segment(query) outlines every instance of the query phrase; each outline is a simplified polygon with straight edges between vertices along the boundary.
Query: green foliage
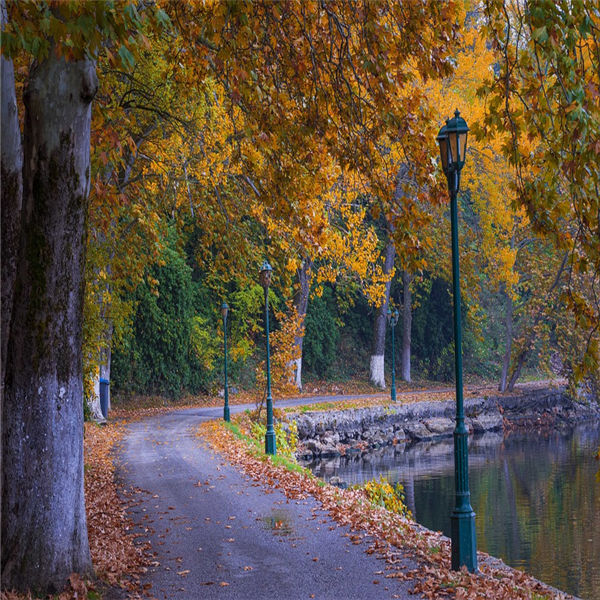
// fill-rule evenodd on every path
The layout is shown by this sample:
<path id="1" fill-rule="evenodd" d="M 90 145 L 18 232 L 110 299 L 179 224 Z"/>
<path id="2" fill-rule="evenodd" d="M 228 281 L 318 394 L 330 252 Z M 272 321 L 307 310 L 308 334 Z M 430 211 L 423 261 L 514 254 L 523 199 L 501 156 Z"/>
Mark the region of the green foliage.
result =
<path id="1" fill-rule="evenodd" d="M 333 292 L 329 286 L 325 286 L 321 297 L 314 297 L 309 304 L 305 321 L 305 334 L 303 346 L 303 368 L 321 377 L 326 377 L 336 357 L 339 331 L 336 321 L 337 312 Z"/>
<path id="2" fill-rule="evenodd" d="M 125 336 L 113 355 L 112 376 L 115 388 L 145 394 L 164 394 L 170 396 L 179 396 L 183 391 L 196 392 L 207 389 L 214 376 L 216 358 L 220 350 L 220 338 L 208 318 L 195 314 L 194 306 L 198 285 L 192 281 L 191 270 L 176 246 L 176 238 L 172 233 L 168 246 L 162 253 L 162 266 L 155 265 L 149 269 L 148 277 L 134 290 L 133 299 L 136 307 L 130 336 Z"/>
<path id="3" fill-rule="evenodd" d="M 453 378 L 454 370 L 453 324 L 452 317 L 452 299 L 448 284 L 445 280 L 436 277 L 424 280 L 421 303 L 414 311 L 412 325 L 412 351 L 416 365 L 421 373 L 426 377 L 434 380 L 449 381 Z"/>
<path id="4" fill-rule="evenodd" d="M 336 285 L 336 299 L 338 319 L 342 325 L 339 330 L 340 335 L 336 351 L 336 359 L 330 371 L 341 379 L 348 378 L 355 378 L 360 373 L 366 380 L 368 376 L 368 368 L 372 342 L 374 310 L 358 286 L 351 283 L 346 285 Z"/>
<path id="5" fill-rule="evenodd" d="M 190 333 L 190 343 L 192 354 L 196 360 L 205 370 L 210 372 L 214 370 L 216 362 L 222 355 L 221 343 L 220 338 L 215 336 L 210 324 L 209 319 L 197 315 L 192 318 Z"/>
<path id="6" fill-rule="evenodd" d="M 407 517 L 412 519 L 412 515 L 405 503 L 405 499 L 403 486 L 399 482 L 393 487 L 386 478 L 382 476 L 379 480 L 372 479 L 364 484 L 364 489 L 367 495 L 368 500 L 373 504 L 383 507 L 390 511 Z"/>
<path id="7" fill-rule="evenodd" d="M 13 57 L 20 52 L 24 52 L 41 61 L 48 56 L 52 49 L 70 59 L 80 59 L 96 55 L 100 47 L 109 41 L 114 48 L 118 48 L 117 53 L 120 59 L 121 66 L 127 69 L 133 67 L 143 36 L 140 32 L 147 26 L 155 30 L 166 28 L 171 22 L 164 11 L 148 4 L 139 12 L 134 1 L 120 0 L 116 2 L 6 2 L 9 16 L 7 30 L 2 33 L 3 54 Z"/>

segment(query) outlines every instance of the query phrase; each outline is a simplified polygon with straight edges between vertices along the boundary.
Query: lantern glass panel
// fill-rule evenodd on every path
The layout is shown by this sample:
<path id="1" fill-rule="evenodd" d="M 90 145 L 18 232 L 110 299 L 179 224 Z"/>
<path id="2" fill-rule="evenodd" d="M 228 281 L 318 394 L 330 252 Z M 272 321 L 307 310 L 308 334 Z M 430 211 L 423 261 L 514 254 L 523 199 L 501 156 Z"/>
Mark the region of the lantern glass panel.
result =
<path id="1" fill-rule="evenodd" d="M 448 142 L 446 136 L 439 136 L 438 139 L 443 170 L 447 172 L 448 166 Z"/>
<path id="2" fill-rule="evenodd" d="M 459 135 L 459 158 L 460 162 L 464 162 L 465 160 L 466 155 L 467 139 L 467 132 L 461 132 Z"/>
<path id="3" fill-rule="evenodd" d="M 450 153 L 449 162 L 453 165 L 457 165 L 460 161 L 460 157 L 459 136 L 458 132 L 453 131 L 448 134 L 449 142 Z"/>

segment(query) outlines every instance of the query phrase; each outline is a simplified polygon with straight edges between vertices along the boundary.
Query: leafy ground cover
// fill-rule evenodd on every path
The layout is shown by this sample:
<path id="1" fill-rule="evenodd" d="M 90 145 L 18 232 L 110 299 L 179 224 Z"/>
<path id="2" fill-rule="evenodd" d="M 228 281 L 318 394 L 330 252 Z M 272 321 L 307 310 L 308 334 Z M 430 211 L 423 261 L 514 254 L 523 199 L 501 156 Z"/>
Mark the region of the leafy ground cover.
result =
<path id="1" fill-rule="evenodd" d="M 557 596 L 528 576 L 519 572 L 486 565 L 483 554 L 482 577 L 449 571 L 449 542 L 440 535 L 423 529 L 406 518 L 384 485 L 366 489 L 342 490 L 324 483 L 294 461 L 294 440 L 283 443 L 284 430 L 279 432 L 278 449 L 287 451 L 274 458 L 265 458 L 262 449 L 262 429 L 256 427 L 252 432 L 252 413 L 244 412 L 234 417 L 234 422 L 226 427 L 220 420 L 203 425 L 200 432 L 211 446 L 264 485 L 275 483 L 290 497 L 315 496 L 338 522 L 351 525 L 356 531 L 353 541 L 358 544 L 368 535 L 376 540 L 366 552 L 377 552 L 386 559 L 388 566 L 383 576 L 387 578 L 407 578 L 415 581 L 415 590 L 431 597 L 479 598 L 485 595 L 493 599 L 518 599 L 569 598 L 565 595 Z M 140 578 L 152 558 L 135 542 L 136 536 L 126 515 L 127 504 L 137 502 L 135 490 L 128 496 L 118 492 L 115 476 L 114 452 L 122 440 L 128 422 L 160 414 L 178 408 L 222 405 L 222 398 L 189 398 L 178 404 L 157 397 L 142 399 L 133 406 L 118 406 L 112 410 L 109 424 L 102 426 L 86 422 L 84 439 L 85 461 L 85 490 L 89 540 L 96 577 L 85 580 L 73 574 L 64 591 L 54 596 L 56 600 L 147 597 L 149 592 L 141 587 Z M 388 393 L 381 393 L 355 400 L 307 405 L 304 410 L 355 408 L 389 403 Z M 446 400 L 453 397 L 453 392 L 404 393 L 400 401 Z M 417 571 L 407 572 L 400 567 L 397 548 L 409 549 L 421 564 Z M 34 596 L 2 591 L 1 600 L 30 600 Z M 476 396 L 494 388 L 480 386 L 469 389 L 467 395 Z M 297 411 L 297 409 L 276 409 L 277 418 L 285 419 L 287 411 Z M 256 396 L 243 396 L 243 402 L 255 403 Z M 388 497 L 388 511 L 381 507 L 383 497 Z M 367 393 L 354 388 L 347 388 L 353 393 Z M 339 391 L 335 389 L 330 392 L 337 395 Z M 318 393 L 326 394 L 320 387 Z"/>
<path id="2" fill-rule="evenodd" d="M 429 598 L 455 598 L 462 600 L 473 598 L 486 598 L 494 600 L 517 600 L 566 599 L 571 597 L 566 594 L 554 591 L 525 573 L 510 568 L 484 553 L 479 553 L 480 574 L 476 575 L 464 571 L 456 573 L 450 569 L 450 541 L 438 532 L 429 531 L 410 520 L 402 511 L 388 510 L 377 501 L 370 501 L 368 491 L 363 488 L 343 490 L 325 483 L 297 464 L 288 456 L 266 457 L 262 451 L 260 444 L 235 423 L 226 425 L 218 420 L 201 425 L 198 434 L 215 450 L 262 485 L 280 488 L 290 499 L 301 499 L 310 495 L 317 499 L 336 522 L 352 528 L 351 541 L 356 544 L 362 543 L 367 537 L 372 540 L 365 552 L 376 553 L 387 562 L 381 573 L 382 578 L 414 581 L 413 591 Z M 407 555 L 416 563 L 418 568 L 407 568 L 402 558 Z"/>
<path id="3" fill-rule="evenodd" d="M 124 598 L 142 598 L 144 590 L 140 587 L 140 577 L 145 571 L 149 558 L 145 555 L 143 546 L 136 545 L 132 525 L 126 514 L 127 504 L 136 502 L 135 490 L 128 495 L 119 494 L 115 477 L 114 451 L 124 435 L 126 422 L 142 418 L 167 410 L 154 408 L 131 411 L 122 411 L 120 417 L 103 426 L 92 423 L 85 423 L 84 448 L 84 478 L 88 535 L 95 577 L 83 579 L 78 574 L 72 574 L 64 590 L 59 594 L 52 596 L 53 600 L 109 599 Z M 30 600 L 35 597 L 31 594 L 20 594 L 4 590 L 1 594 L 1 600 Z"/>

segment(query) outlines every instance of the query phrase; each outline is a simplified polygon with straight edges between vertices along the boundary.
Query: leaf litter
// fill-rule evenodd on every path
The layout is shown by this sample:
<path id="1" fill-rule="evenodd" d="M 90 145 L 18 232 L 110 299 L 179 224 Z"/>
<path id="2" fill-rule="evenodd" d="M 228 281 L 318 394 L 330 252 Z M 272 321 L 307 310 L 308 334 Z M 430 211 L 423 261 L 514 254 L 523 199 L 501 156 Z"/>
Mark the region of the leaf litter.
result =
<path id="1" fill-rule="evenodd" d="M 353 544 L 370 541 L 366 553 L 375 553 L 387 562 L 385 578 L 408 581 L 413 584 L 412 593 L 435 599 L 452 598 L 459 600 L 482 598 L 489 600 L 525 600 L 538 599 L 570 600 L 572 596 L 555 590 L 523 572 L 512 568 L 482 552 L 478 552 L 479 574 L 471 574 L 465 569 L 456 572 L 450 569 L 451 542 L 439 532 L 433 532 L 402 516 L 370 503 L 363 489 L 342 489 L 322 482 L 306 469 L 289 470 L 284 464 L 274 462 L 255 447 L 239 439 L 218 420 L 200 424 L 198 435 L 214 449 L 247 474 L 259 485 L 279 488 L 289 499 L 302 500 L 311 496 L 321 503 L 323 509 L 340 525 L 350 527 L 353 533 L 347 536 Z M 417 567 L 408 569 L 405 565 L 406 559 Z"/>

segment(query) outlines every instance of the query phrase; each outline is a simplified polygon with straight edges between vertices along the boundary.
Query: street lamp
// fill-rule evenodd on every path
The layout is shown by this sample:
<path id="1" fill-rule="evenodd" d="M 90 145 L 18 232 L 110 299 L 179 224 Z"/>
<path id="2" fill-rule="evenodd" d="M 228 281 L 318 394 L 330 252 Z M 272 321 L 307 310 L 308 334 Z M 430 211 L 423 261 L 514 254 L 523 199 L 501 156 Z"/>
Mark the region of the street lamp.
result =
<path id="1" fill-rule="evenodd" d="M 392 402 L 396 402 L 396 394 L 395 371 L 395 328 L 398 322 L 399 316 L 398 310 L 394 309 L 393 313 L 389 306 L 388 308 L 387 315 L 389 323 L 391 328 L 392 340 L 392 377 L 391 388 L 390 393 Z"/>
<path id="2" fill-rule="evenodd" d="M 268 292 L 272 275 L 272 268 L 269 263 L 265 260 L 262 265 L 260 271 L 260 283 L 264 289 L 265 299 L 265 314 L 267 377 L 267 426 L 265 438 L 265 452 L 272 455 L 276 455 L 276 444 L 275 433 L 273 423 L 273 408 L 271 390 L 270 363 L 269 328 L 269 315 Z"/>
<path id="3" fill-rule="evenodd" d="M 457 109 L 454 118 L 447 121 L 436 138 L 439 144 L 442 166 L 447 179 L 451 205 L 452 268 L 453 276 L 453 301 L 455 353 L 456 405 L 456 426 L 454 432 L 455 500 L 455 504 L 451 517 L 451 564 L 453 570 L 459 570 L 464 564 L 470 572 L 477 572 L 475 514 L 471 506 L 468 475 L 468 430 L 465 425 L 463 401 L 462 360 L 461 304 L 459 272 L 458 225 L 457 196 L 460 184 L 460 173 L 465 161 L 468 127 Z"/>
<path id="4" fill-rule="evenodd" d="M 224 420 L 228 422 L 230 421 L 230 417 L 229 400 L 228 389 L 227 366 L 227 319 L 229 307 L 226 302 L 222 302 L 221 311 L 223 320 L 224 342 Z"/>

